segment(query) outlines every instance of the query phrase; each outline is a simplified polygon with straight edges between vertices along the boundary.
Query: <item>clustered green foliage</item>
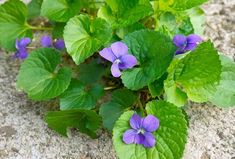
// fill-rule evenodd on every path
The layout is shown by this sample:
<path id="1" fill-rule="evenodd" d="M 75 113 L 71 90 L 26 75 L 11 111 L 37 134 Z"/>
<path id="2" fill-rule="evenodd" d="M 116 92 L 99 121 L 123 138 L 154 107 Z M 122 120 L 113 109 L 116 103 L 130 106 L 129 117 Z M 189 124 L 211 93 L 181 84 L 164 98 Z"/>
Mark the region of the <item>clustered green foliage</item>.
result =
<path id="1" fill-rule="evenodd" d="M 204 11 L 198 7 L 207 0 L 85 0 L 33 0 L 27 5 L 19 0 L 9 0 L 0 6 L 0 46 L 8 51 L 15 51 L 15 39 L 25 37 L 33 37 L 34 31 L 45 30 L 51 33 L 54 38 L 64 38 L 66 50 L 63 54 L 51 48 L 41 48 L 33 50 L 27 59 L 22 63 L 17 80 L 17 88 L 26 92 L 29 98 L 35 100 L 48 100 L 59 99 L 59 110 L 49 112 L 44 116 L 48 126 L 62 135 L 67 136 L 67 128 L 76 128 L 80 131 L 87 134 L 93 138 L 97 137 L 96 131 L 102 126 L 113 133 L 113 142 L 119 159 L 178 159 L 182 158 L 186 141 L 188 124 L 184 109 L 188 100 L 195 102 L 210 102 L 222 108 L 227 108 L 235 105 L 235 63 L 227 57 L 218 54 L 211 41 L 202 42 L 196 49 L 181 56 L 175 56 L 176 49 L 171 38 L 176 34 L 188 35 L 193 33 L 203 36 L 204 22 Z M 152 148 L 145 148 L 141 145 L 132 144 L 128 145 L 122 141 L 122 136 L 125 131 L 130 128 L 129 120 L 135 111 L 142 115 L 152 114 L 160 120 L 160 127 L 154 134 L 158 143 Z M 121 78 L 114 78 L 110 75 L 109 64 L 101 60 L 97 52 L 116 41 L 123 41 L 129 47 L 129 52 L 137 58 L 138 66 L 122 72 Z M 41 23 L 34 22 L 41 21 Z"/>

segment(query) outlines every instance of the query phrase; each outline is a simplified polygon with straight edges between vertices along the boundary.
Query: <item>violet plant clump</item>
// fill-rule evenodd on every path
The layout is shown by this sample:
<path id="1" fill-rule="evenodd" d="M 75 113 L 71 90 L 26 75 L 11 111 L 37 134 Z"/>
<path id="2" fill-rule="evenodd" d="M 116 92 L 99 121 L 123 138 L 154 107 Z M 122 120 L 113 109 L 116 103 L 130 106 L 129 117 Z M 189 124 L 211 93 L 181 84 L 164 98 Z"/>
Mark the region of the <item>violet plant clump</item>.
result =
<path id="1" fill-rule="evenodd" d="M 97 130 L 103 128 L 112 133 L 113 144 L 119 159 L 128 159 L 132 158 L 141 159 L 179 159 L 183 157 L 185 145 L 187 141 L 188 119 L 184 109 L 188 101 L 200 103 L 209 102 L 221 108 L 228 108 L 235 105 L 235 89 L 231 89 L 235 82 L 235 62 L 224 55 L 218 53 L 211 40 L 203 40 L 204 13 L 200 6 L 208 0 L 192 1 L 184 0 L 178 1 L 174 0 L 170 1 L 162 0 L 155 1 L 145 0 L 101 0 L 97 1 L 77 0 L 72 1 L 50 0 L 33 0 L 27 5 L 19 0 L 10 0 L 0 5 L 0 36 L 0 47 L 6 51 L 14 53 L 13 58 L 23 59 L 17 78 L 17 89 L 24 91 L 30 99 L 38 101 L 58 100 L 58 109 L 49 111 L 45 115 L 45 121 L 49 127 L 63 136 L 67 136 L 67 128 L 75 128 L 93 138 L 98 138 Z M 39 47 L 29 47 L 30 43 L 38 42 L 33 38 L 33 34 L 38 35 L 43 34 Z M 175 56 L 183 53 L 183 56 Z"/>

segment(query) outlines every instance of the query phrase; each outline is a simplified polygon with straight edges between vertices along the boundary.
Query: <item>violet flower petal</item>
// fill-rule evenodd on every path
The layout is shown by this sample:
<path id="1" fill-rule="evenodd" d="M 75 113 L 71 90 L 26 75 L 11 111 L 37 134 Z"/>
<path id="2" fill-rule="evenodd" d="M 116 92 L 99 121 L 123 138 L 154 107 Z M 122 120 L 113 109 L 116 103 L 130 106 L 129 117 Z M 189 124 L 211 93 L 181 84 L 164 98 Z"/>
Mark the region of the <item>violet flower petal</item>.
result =
<path id="1" fill-rule="evenodd" d="M 144 147 L 149 148 L 153 147 L 154 146 L 156 142 L 155 138 L 153 134 L 148 132 L 145 132 L 144 134 L 145 138 L 143 143 Z"/>
<path id="2" fill-rule="evenodd" d="M 182 48 L 187 44 L 187 37 L 182 35 L 175 35 L 173 39 L 173 42 L 177 47 Z"/>
<path id="3" fill-rule="evenodd" d="M 27 37 L 26 38 L 22 38 L 19 43 L 20 47 L 25 47 L 31 43 L 31 39 Z"/>
<path id="4" fill-rule="evenodd" d="M 130 129 L 126 131 L 125 132 L 123 135 L 123 140 L 126 144 L 137 143 L 136 139 L 138 136 L 137 131 L 133 129 Z"/>
<path id="5" fill-rule="evenodd" d="M 127 68 L 132 68 L 137 64 L 137 60 L 135 56 L 131 55 L 127 55 L 129 54 L 125 55 L 124 55 L 120 57 L 121 64 L 120 62 L 119 67 L 121 70 L 129 69 Z"/>
<path id="6" fill-rule="evenodd" d="M 187 38 L 187 43 L 189 44 L 193 44 L 191 43 L 197 44 L 201 42 L 202 42 L 202 38 L 200 36 L 193 34 L 189 35 Z"/>
<path id="7" fill-rule="evenodd" d="M 177 55 L 185 53 L 185 49 L 183 48 L 182 50 L 181 48 L 179 49 L 175 52 L 175 55 Z"/>
<path id="8" fill-rule="evenodd" d="M 22 60 L 27 58 L 28 56 L 28 52 L 26 50 L 25 52 L 21 52 L 19 58 L 19 59 L 23 59 Z"/>
<path id="9" fill-rule="evenodd" d="M 41 39 L 41 43 L 42 47 L 52 47 L 53 45 L 53 41 L 51 37 L 49 36 L 43 36 Z"/>
<path id="10" fill-rule="evenodd" d="M 28 53 L 26 49 L 25 48 L 21 48 L 23 49 L 17 50 L 18 51 L 14 54 L 14 58 L 17 58 L 22 60 L 28 57 Z"/>
<path id="11" fill-rule="evenodd" d="M 144 144 L 145 136 L 142 134 L 138 134 L 135 139 L 135 144 L 142 144 L 140 145 Z"/>
<path id="12" fill-rule="evenodd" d="M 111 49 L 112 48 L 105 48 L 99 52 L 100 56 L 101 56 L 105 59 L 111 62 L 113 62 L 117 59 L 115 55 L 113 53 Z"/>
<path id="13" fill-rule="evenodd" d="M 59 50 L 63 50 L 65 48 L 65 44 L 63 39 L 58 39 L 57 41 L 56 39 L 55 45 L 54 43 L 55 48 Z"/>
<path id="14" fill-rule="evenodd" d="M 119 68 L 119 64 L 115 62 L 114 62 L 111 67 L 111 72 L 114 77 L 120 77 L 121 76 L 121 72 Z"/>
<path id="15" fill-rule="evenodd" d="M 128 48 L 126 44 L 122 42 L 116 42 L 112 44 L 111 47 L 112 50 L 114 54 L 117 58 L 119 58 L 124 55 L 127 54 L 128 54 Z"/>
<path id="16" fill-rule="evenodd" d="M 130 119 L 130 125 L 132 128 L 137 130 L 137 129 L 141 128 L 142 124 L 142 120 L 140 116 L 138 114 L 134 113 Z"/>
<path id="17" fill-rule="evenodd" d="M 152 132 L 156 131 L 158 129 L 159 125 L 159 121 L 156 117 L 152 115 L 149 115 L 143 119 L 142 126 L 145 130 L 145 131 Z"/>
<path id="18" fill-rule="evenodd" d="M 19 40 L 20 39 L 16 39 L 16 45 L 15 43 L 16 49 L 24 48 L 25 47 L 31 43 L 31 39 L 27 37 L 25 38 L 23 38 Z"/>
<path id="19" fill-rule="evenodd" d="M 186 51 L 194 50 L 197 46 L 197 44 L 195 43 L 188 43 L 186 47 L 183 49 Z"/>

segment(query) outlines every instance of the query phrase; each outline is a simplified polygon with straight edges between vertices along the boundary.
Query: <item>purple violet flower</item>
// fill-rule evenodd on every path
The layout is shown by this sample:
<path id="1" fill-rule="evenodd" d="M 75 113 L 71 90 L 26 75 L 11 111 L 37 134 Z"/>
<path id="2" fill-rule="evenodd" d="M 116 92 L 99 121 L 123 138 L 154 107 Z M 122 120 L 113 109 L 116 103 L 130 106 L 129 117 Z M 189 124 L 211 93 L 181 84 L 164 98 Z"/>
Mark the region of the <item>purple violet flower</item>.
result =
<path id="1" fill-rule="evenodd" d="M 16 58 L 18 58 L 22 60 L 28 57 L 27 47 L 26 49 L 26 47 L 31 43 L 31 39 L 27 37 L 25 38 L 23 38 L 19 40 L 20 39 L 16 39 L 15 46 L 17 50 L 13 57 Z"/>
<path id="2" fill-rule="evenodd" d="M 53 47 L 53 45 L 56 49 L 60 50 L 63 50 L 65 48 L 65 44 L 63 39 L 60 39 L 56 40 L 53 44 L 53 39 L 49 36 L 45 35 L 47 36 L 43 36 L 41 39 L 41 43 L 42 47 Z"/>
<path id="3" fill-rule="evenodd" d="M 128 48 L 126 44 L 122 42 L 116 42 L 112 44 L 111 47 L 107 48 L 105 48 L 101 51 L 99 53 L 102 57 L 109 61 L 113 63 L 111 67 L 111 72 L 114 77 L 120 77 L 121 75 L 121 71 L 119 70 L 124 70 L 132 68 L 137 64 L 137 60 L 135 57 L 135 56 L 128 54 Z"/>
<path id="4" fill-rule="evenodd" d="M 24 48 L 25 48 L 31 43 L 31 39 L 27 37 L 25 38 L 23 38 L 19 40 L 20 39 L 16 39 L 16 41 L 15 46 L 17 50 Z"/>
<path id="5" fill-rule="evenodd" d="M 42 47 L 52 47 L 53 45 L 53 41 L 51 37 L 46 35 L 47 36 L 43 36 L 41 39 L 41 43 Z"/>
<path id="6" fill-rule="evenodd" d="M 194 50 L 201 41 L 202 43 L 202 38 L 200 36 L 193 34 L 188 35 L 190 36 L 179 35 L 175 35 L 173 39 L 174 44 L 178 47 L 178 49 L 175 54 L 178 55 L 178 54 L 182 54 L 188 51 Z"/>
<path id="7" fill-rule="evenodd" d="M 54 46 L 55 48 L 59 50 L 63 50 L 65 48 L 65 44 L 63 39 L 59 39 L 55 41 Z"/>
<path id="8" fill-rule="evenodd" d="M 134 113 L 130 120 L 130 125 L 132 128 L 126 131 L 123 136 L 123 141 L 127 144 L 138 144 L 142 145 L 147 148 L 150 148 L 154 146 L 156 142 L 156 140 L 152 132 L 156 131 L 159 127 L 159 121 L 156 117 L 152 115 L 148 115 L 147 117 L 143 118 L 141 118 L 138 114 Z"/>

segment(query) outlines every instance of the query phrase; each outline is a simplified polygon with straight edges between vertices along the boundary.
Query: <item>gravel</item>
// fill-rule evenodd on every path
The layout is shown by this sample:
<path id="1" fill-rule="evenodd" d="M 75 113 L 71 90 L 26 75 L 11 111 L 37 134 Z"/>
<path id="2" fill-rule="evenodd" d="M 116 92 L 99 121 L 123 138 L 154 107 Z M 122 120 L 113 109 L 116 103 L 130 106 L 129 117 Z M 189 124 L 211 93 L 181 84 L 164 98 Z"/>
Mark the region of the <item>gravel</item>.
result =
<path id="1" fill-rule="evenodd" d="M 48 128 L 43 120 L 43 116 L 45 112 L 55 107 L 57 103 L 53 101 L 43 102 L 35 102 L 28 100 L 24 93 L 16 91 L 15 86 L 15 82 L 20 63 L 11 59 L 11 57 L 2 51 L 0 51 L 0 158 L 3 159 L 87 159 L 114 159 L 116 158 L 111 139 L 111 135 L 107 132 L 102 130 L 99 131 L 100 137 L 95 140 L 91 139 L 85 135 L 77 132 L 71 132 L 68 138 L 62 137 Z M 186 110 L 190 119 L 189 139 L 185 151 L 184 159 L 235 159 L 235 109 L 223 109 L 217 108 L 209 104 L 199 104 L 191 103 Z M 215 0 L 203 6 L 207 16 L 206 38 L 211 38 L 220 52 L 234 58 L 235 54 L 235 0 Z"/>

